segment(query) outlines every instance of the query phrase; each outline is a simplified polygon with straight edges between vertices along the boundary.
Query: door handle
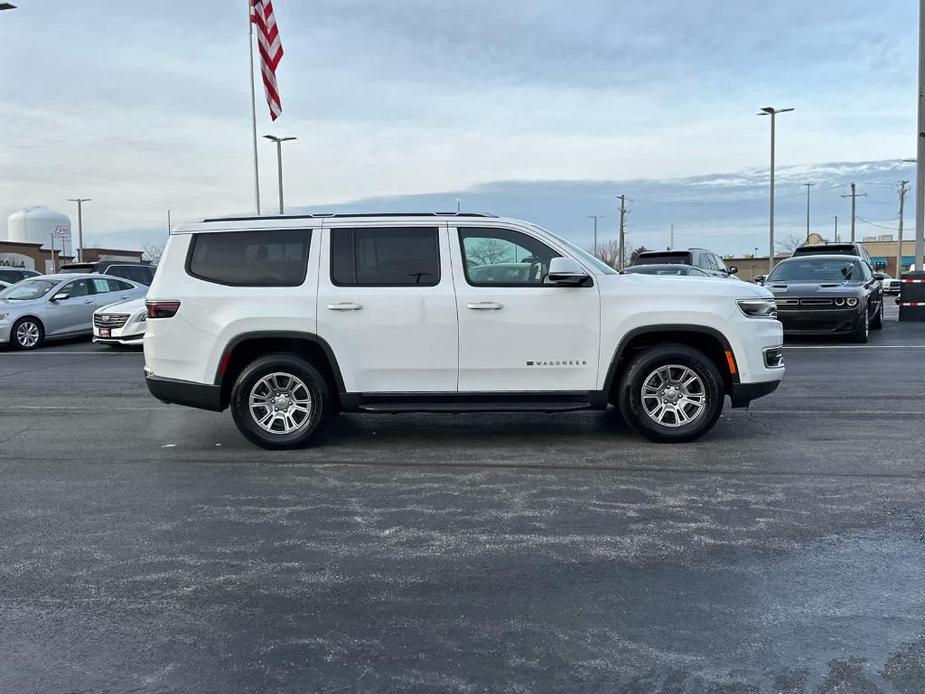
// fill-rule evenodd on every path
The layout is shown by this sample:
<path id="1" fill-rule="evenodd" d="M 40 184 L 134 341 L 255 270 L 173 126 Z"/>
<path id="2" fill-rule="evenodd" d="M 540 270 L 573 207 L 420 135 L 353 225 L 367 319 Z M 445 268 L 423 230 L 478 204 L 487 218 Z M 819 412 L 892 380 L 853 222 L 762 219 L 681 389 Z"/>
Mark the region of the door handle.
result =
<path id="1" fill-rule="evenodd" d="M 503 308 L 503 304 L 496 302 L 486 301 L 482 301 L 484 302 L 470 303 L 467 304 L 467 308 L 474 310 L 499 310 Z"/>
<path id="2" fill-rule="evenodd" d="M 328 304 L 327 307 L 329 310 L 344 311 L 357 311 L 363 308 L 361 304 L 350 302 L 343 302 L 339 303 L 333 304 Z"/>
<path id="3" fill-rule="evenodd" d="M 90 304 L 94 303 L 94 300 L 92 299 L 86 299 L 82 302 L 85 304 Z"/>

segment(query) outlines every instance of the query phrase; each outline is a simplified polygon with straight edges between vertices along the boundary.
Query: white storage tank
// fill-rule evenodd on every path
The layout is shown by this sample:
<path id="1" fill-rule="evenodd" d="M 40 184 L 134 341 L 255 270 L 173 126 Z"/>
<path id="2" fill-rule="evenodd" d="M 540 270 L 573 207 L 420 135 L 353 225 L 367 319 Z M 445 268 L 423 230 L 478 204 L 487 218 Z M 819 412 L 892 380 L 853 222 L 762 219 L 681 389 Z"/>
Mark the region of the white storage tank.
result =
<path id="1" fill-rule="evenodd" d="M 7 232 L 8 240 L 12 242 L 40 243 L 46 249 L 50 248 L 53 234 L 55 248 L 64 251 L 69 254 L 71 247 L 71 225 L 70 220 L 66 215 L 45 207 L 35 206 L 12 213 L 8 218 L 7 225 Z"/>

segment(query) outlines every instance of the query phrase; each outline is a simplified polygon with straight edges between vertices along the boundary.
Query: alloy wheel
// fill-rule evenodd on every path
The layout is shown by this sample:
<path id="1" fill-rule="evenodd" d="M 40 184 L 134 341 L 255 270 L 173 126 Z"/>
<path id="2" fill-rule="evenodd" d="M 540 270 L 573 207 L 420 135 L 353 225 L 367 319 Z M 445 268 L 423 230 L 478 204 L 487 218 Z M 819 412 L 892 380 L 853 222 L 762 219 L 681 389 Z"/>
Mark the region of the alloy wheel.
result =
<path id="1" fill-rule="evenodd" d="M 706 409 L 706 389 L 702 378 L 687 366 L 672 364 L 660 366 L 650 373 L 643 382 L 641 393 L 643 409 L 650 419 L 661 426 L 676 428 L 690 424 L 699 418 Z"/>
<path id="2" fill-rule="evenodd" d="M 272 434 L 290 434 L 304 427 L 309 421 L 312 413 L 313 401 L 307 385 L 299 378 L 286 372 L 273 372 L 259 379 L 251 389 L 248 400 L 250 414 L 256 424 L 263 430 Z"/>
<path id="3" fill-rule="evenodd" d="M 37 324 L 31 321 L 23 321 L 17 326 L 16 333 L 16 340 L 20 347 L 27 348 L 33 348 L 38 344 L 40 337 L 40 330 Z"/>

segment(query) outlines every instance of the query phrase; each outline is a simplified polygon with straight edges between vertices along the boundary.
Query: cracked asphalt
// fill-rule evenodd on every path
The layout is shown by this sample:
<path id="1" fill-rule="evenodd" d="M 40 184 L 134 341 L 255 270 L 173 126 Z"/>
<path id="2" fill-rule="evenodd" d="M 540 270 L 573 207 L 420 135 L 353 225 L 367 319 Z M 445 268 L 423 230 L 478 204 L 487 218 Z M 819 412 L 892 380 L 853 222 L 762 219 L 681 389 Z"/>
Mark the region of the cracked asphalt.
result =
<path id="1" fill-rule="evenodd" d="M 240 438 L 228 416 L 165 405 L 146 394 L 140 353 L 114 352 L 83 342 L 50 345 L 32 354 L 0 352 L 0 692 L 660 692 L 925 693 L 925 403 L 925 325 L 893 321 L 866 346 L 801 341 L 786 348 L 788 374 L 780 390 L 744 411 L 727 410 L 712 434 L 696 444 L 659 447 L 630 433 L 615 413 L 341 416 L 330 423 L 319 446 L 305 451 L 265 452 Z"/>

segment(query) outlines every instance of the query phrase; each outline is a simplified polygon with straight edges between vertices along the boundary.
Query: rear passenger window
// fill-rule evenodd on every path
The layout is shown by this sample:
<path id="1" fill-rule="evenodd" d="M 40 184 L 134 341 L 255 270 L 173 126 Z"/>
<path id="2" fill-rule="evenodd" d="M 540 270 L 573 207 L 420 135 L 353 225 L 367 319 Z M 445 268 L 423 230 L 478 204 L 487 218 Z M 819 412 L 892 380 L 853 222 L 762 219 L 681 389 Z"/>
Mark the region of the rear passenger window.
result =
<path id="1" fill-rule="evenodd" d="M 286 229 L 258 231 L 217 233 L 201 233 L 194 236 L 188 257 L 187 270 L 190 275 L 211 282 L 234 286 L 300 286 L 305 279 L 311 238 L 311 229 Z"/>
<path id="2" fill-rule="evenodd" d="M 111 279 L 107 279 L 108 287 L 108 291 L 113 292 L 125 291 L 130 290 L 134 288 L 131 284 L 123 281 Z"/>
<path id="3" fill-rule="evenodd" d="M 390 228 L 335 229 L 331 230 L 331 281 L 338 286 L 436 286 L 440 279 L 438 232 L 436 228 Z"/>

